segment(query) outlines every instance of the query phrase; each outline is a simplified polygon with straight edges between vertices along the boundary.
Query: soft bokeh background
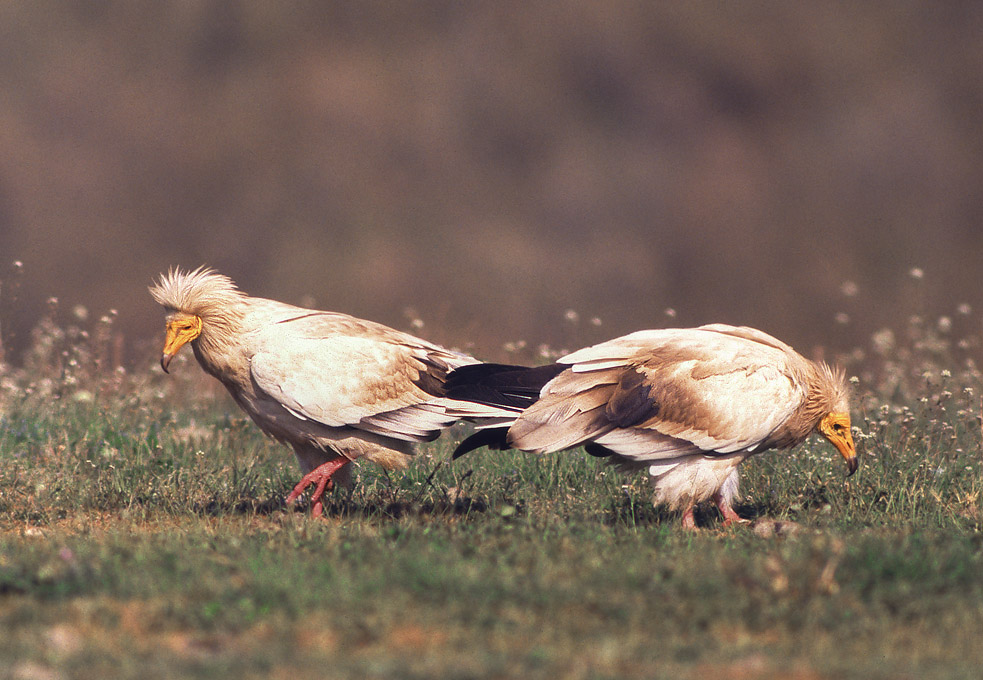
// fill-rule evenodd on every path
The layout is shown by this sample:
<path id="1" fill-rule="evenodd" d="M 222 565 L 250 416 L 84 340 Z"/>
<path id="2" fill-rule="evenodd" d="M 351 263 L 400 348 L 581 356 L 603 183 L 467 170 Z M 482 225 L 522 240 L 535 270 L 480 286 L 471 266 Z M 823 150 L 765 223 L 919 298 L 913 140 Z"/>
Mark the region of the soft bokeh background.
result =
<path id="1" fill-rule="evenodd" d="M 0 320 L 9 361 L 53 295 L 65 316 L 81 303 L 93 319 L 115 308 L 128 358 L 148 356 L 162 340 L 161 316 L 145 288 L 167 266 L 210 264 L 231 276 L 249 293 L 346 312 L 409 330 L 415 317 L 426 322 L 420 334 L 497 359 L 508 341 L 575 347 L 640 328 L 722 321 L 760 326 L 801 347 L 841 351 L 913 313 L 952 314 L 983 305 L 978 275 L 983 244 L 983 5 L 977 2 L 550 2 L 539 0 L 375 2 L 369 1 L 43 0 L 0 3 Z"/>

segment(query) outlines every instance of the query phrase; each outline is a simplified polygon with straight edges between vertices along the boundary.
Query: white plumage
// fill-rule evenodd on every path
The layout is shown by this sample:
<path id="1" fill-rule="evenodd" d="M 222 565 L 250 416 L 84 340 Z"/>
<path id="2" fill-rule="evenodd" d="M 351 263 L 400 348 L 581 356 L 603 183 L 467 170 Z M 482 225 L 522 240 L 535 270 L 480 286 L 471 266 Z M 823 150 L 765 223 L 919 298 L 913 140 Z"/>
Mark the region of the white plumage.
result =
<path id="1" fill-rule="evenodd" d="M 223 383 L 237 403 L 263 431 L 292 447 L 305 475 L 288 498 L 292 502 L 309 484 L 317 484 L 312 500 L 315 516 L 322 512 L 321 494 L 334 477 L 345 482 L 348 462 L 363 457 L 391 469 L 405 467 L 413 453 L 413 443 L 432 440 L 457 419 L 446 412 L 447 400 L 442 398 L 444 380 L 451 369 L 473 363 L 473 359 L 388 327 L 342 314 L 306 309 L 267 299 L 249 297 L 237 289 L 230 279 L 204 267 L 190 272 L 173 269 L 149 289 L 156 301 L 166 308 L 167 334 L 161 364 L 166 372 L 172 357 L 186 343 L 190 343 L 200 366 Z"/>
<path id="2" fill-rule="evenodd" d="M 713 498 L 729 523 L 740 519 L 731 507 L 738 488 L 737 466 L 750 455 L 769 449 L 794 447 L 815 429 L 828 438 L 846 459 L 851 473 L 858 466 L 850 427 L 848 389 L 842 373 L 806 359 L 784 343 L 756 329 L 715 324 L 697 328 L 640 331 L 568 354 L 552 366 L 533 368 L 484 364 L 464 367 L 453 372 L 448 379 L 448 396 L 471 403 L 470 407 L 455 406 L 450 413 L 478 422 L 480 431 L 460 445 L 454 457 L 483 445 L 547 454 L 583 445 L 594 455 L 608 456 L 623 467 L 647 469 L 655 485 L 655 501 L 683 511 L 684 526 L 694 527 L 693 506 Z"/>

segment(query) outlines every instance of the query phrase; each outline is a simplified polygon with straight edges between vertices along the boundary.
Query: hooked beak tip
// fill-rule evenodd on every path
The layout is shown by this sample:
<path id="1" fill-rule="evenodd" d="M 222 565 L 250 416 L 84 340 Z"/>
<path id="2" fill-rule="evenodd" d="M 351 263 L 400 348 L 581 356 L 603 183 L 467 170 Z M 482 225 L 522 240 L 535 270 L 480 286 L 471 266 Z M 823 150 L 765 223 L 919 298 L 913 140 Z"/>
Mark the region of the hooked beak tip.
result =
<path id="1" fill-rule="evenodd" d="M 161 358 L 160 363 L 161 367 L 164 372 L 169 374 L 169 365 L 174 355 L 172 354 L 164 353 Z"/>
<path id="2" fill-rule="evenodd" d="M 852 476 L 857 470 L 859 466 L 859 459 L 855 456 L 847 460 L 848 473 L 847 477 Z"/>

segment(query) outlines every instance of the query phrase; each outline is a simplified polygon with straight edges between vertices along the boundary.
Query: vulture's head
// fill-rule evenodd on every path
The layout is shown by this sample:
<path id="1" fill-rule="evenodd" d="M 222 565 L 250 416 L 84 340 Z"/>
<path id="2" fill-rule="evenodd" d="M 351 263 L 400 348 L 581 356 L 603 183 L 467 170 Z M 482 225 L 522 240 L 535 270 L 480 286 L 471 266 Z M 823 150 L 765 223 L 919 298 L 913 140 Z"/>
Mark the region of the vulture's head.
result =
<path id="1" fill-rule="evenodd" d="M 166 309 L 166 336 L 160 365 L 166 373 L 173 357 L 182 346 L 199 338 L 207 326 L 214 324 L 226 326 L 231 316 L 235 314 L 239 303 L 244 295 L 229 278 L 205 267 L 200 267 L 192 271 L 185 271 L 175 268 L 160 277 L 157 283 L 149 289 L 152 297 Z"/>
<path id="2" fill-rule="evenodd" d="M 849 408 L 849 387 L 842 369 L 833 369 L 822 363 L 821 370 L 824 396 L 824 400 L 828 405 L 825 413 L 818 422 L 816 429 L 829 440 L 845 459 L 850 475 L 857 471 L 859 464 L 852 435 Z"/>

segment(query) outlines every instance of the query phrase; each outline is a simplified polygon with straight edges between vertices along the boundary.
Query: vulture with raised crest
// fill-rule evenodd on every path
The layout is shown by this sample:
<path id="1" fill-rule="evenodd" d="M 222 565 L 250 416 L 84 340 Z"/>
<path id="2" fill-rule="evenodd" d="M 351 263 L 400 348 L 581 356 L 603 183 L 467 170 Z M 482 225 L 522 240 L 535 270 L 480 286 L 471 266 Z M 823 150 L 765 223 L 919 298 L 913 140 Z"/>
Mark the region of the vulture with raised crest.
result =
<path id="1" fill-rule="evenodd" d="M 456 401 L 448 413 L 475 421 L 479 430 L 457 447 L 454 458 L 481 446 L 547 453 L 583 446 L 589 454 L 606 457 L 623 467 L 647 469 L 654 486 L 654 501 L 680 511 L 685 528 L 695 528 L 694 505 L 713 499 L 728 524 L 742 520 L 732 507 L 738 491 L 738 465 L 750 456 L 767 450 L 793 448 L 815 430 L 828 439 L 845 458 L 850 475 L 858 468 L 849 412 L 849 389 L 842 371 L 808 360 L 776 338 L 752 328 L 715 324 L 695 328 L 640 331 L 568 354 L 554 364 L 532 368 L 494 364 L 473 364 L 453 370 L 445 384 L 446 396 Z"/>
<path id="2" fill-rule="evenodd" d="M 388 469 L 407 467 L 416 443 L 433 440 L 457 418 L 448 415 L 442 387 L 449 372 L 476 360 L 383 325 L 338 313 L 306 309 L 268 299 L 246 296 L 229 278 L 205 267 L 192 271 L 170 270 L 149 291 L 166 312 L 166 337 L 160 365 L 166 373 L 176 352 L 189 343 L 201 367 L 224 384 L 236 402 L 265 433 L 292 447 L 305 475 L 288 497 L 288 503 L 297 499 L 309 485 L 316 486 L 310 500 L 315 517 L 323 512 L 322 495 L 334 478 L 347 482 L 348 463 L 363 457 Z"/>

